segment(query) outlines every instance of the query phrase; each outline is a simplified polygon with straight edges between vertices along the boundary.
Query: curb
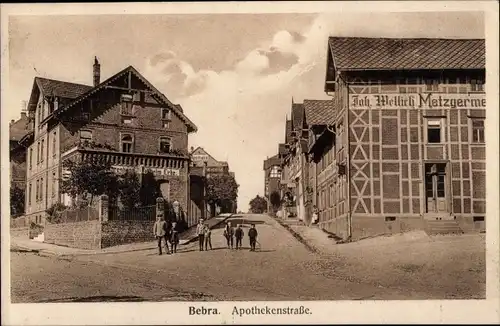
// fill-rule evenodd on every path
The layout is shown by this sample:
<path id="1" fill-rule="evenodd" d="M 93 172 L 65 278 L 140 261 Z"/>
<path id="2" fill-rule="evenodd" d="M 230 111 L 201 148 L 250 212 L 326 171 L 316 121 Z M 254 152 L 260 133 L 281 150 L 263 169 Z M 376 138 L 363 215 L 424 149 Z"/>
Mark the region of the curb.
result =
<path id="1" fill-rule="evenodd" d="M 211 230 L 223 223 L 225 223 L 227 220 L 237 214 L 232 214 L 229 216 L 225 217 L 225 218 L 220 220 L 219 222 L 215 224 L 210 227 Z M 187 245 L 194 242 L 198 239 L 198 235 L 197 235 L 192 238 L 184 240 L 184 243 L 181 245 Z M 216 218 L 215 216 L 214 218 Z"/>
<path id="2" fill-rule="evenodd" d="M 322 253 L 321 251 L 310 244 L 298 233 L 295 231 L 289 226 L 282 221 L 277 218 L 274 218 L 271 216 L 277 223 L 289 232 L 294 238 L 306 247 L 306 249 L 313 253 L 321 255 Z"/>

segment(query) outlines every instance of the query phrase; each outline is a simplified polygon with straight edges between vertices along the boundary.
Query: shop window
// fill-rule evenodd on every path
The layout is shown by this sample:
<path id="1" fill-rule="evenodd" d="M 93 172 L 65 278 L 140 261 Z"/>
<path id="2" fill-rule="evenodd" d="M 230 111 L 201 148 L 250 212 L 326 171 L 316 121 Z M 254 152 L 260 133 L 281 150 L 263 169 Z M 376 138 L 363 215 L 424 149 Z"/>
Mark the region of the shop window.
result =
<path id="1" fill-rule="evenodd" d="M 431 119 L 427 121 L 427 142 L 430 143 L 441 143 L 441 120 L 431 120 Z"/>
<path id="2" fill-rule="evenodd" d="M 485 141 L 484 126 L 484 119 L 479 119 L 475 118 L 477 119 L 471 119 L 472 131 L 472 143 L 484 143 Z"/>
<path id="3" fill-rule="evenodd" d="M 121 138 L 121 148 L 122 152 L 128 153 L 132 153 L 133 149 L 133 136 L 130 134 L 123 134 Z"/>

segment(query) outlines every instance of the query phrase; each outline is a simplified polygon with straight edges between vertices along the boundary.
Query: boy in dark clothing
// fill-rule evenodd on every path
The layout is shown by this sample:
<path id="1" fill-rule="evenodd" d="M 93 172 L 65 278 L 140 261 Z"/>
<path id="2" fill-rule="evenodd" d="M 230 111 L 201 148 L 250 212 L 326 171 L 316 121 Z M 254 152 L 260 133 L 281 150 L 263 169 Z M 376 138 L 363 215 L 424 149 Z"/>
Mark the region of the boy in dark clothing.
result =
<path id="1" fill-rule="evenodd" d="M 177 246 L 179 242 L 179 231 L 178 233 L 176 222 L 173 222 L 171 231 L 170 240 L 172 251 L 172 253 L 176 253 Z"/>
<path id="2" fill-rule="evenodd" d="M 224 232 L 223 234 L 226 239 L 227 243 L 228 249 L 231 248 L 232 250 L 234 243 L 234 230 L 230 222 L 228 222 L 225 227 Z"/>
<path id="3" fill-rule="evenodd" d="M 238 225 L 237 229 L 235 231 L 236 245 L 236 249 L 241 249 L 242 245 L 242 240 L 244 233 L 241 227 L 241 225 Z"/>
<path id="4" fill-rule="evenodd" d="M 250 230 L 249 228 L 248 234 L 250 242 L 250 247 L 251 247 L 250 251 L 255 251 L 256 244 L 257 240 L 257 237 L 258 233 L 255 227 L 255 224 L 252 224 Z"/>

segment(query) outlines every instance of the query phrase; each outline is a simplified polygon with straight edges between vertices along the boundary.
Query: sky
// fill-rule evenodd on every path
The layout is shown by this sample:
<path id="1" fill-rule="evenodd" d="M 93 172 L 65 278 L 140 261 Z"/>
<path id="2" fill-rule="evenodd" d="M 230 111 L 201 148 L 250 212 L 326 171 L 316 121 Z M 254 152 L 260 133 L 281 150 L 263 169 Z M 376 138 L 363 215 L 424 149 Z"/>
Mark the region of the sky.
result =
<path id="1" fill-rule="evenodd" d="M 277 153 L 278 143 L 283 142 L 286 116 L 290 114 L 291 101 L 301 102 L 305 99 L 329 99 L 323 92 L 325 73 L 328 36 L 401 37 L 484 38 L 484 19 L 481 13 L 452 12 L 434 13 L 361 13 L 297 14 L 126 15 L 72 16 L 11 16 L 9 22 L 9 84 L 3 117 L 7 120 L 16 119 L 20 116 L 21 102 L 29 98 L 34 77 L 38 76 L 78 83 L 92 84 L 92 59 L 97 56 L 101 64 L 101 80 L 104 80 L 131 64 L 172 101 L 182 105 L 185 113 L 198 127 L 198 132 L 190 135 L 189 146 L 202 146 L 218 160 L 227 161 L 239 184 L 238 208 L 246 212 L 250 200 L 258 194 L 263 195 L 264 189 L 263 160 Z"/>

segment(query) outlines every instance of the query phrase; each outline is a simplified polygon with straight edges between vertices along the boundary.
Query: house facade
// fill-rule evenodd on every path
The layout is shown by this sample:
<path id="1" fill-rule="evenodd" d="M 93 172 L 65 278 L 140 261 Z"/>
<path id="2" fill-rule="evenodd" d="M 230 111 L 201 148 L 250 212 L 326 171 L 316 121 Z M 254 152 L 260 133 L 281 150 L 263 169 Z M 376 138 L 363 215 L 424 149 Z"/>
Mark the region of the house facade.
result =
<path id="1" fill-rule="evenodd" d="M 466 232 L 484 230 L 485 208 L 485 142 L 484 121 L 486 113 L 486 101 L 483 86 L 485 79 L 485 40 L 429 39 L 383 39 L 331 37 L 328 44 L 328 57 L 326 73 L 325 91 L 333 97 L 335 117 L 330 129 L 334 130 L 334 137 L 320 146 L 319 142 L 325 135 L 316 139 L 312 152 L 333 146 L 336 161 L 332 168 L 335 193 L 333 203 L 335 210 L 320 217 L 319 226 L 344 238 L 358 239 L 381 234 L 433 227 L 456 229 Z"/>
<path id="2" fill-rule="evenodd" d="M 61 192 L 61 181 L 69 175 L 62 163 L 66 160 L 83 160 L 97 158 L 111 162 L 114 171 L 120 174 L 130 169 L 142 174 L 150 170 L 161 183 L 162 196 L 166 199 L 179 202 L 185 212 L 188 206 L 189 190 L 188 172 L 189 168 L 188 135 L 198 129 L 184 114 L 181 106 L 172 103 L 134 68 L 130 66 L 100 83 L 100 65 L 96 57 L 93 67 L 93 85 L 83 85 L 36 77 L 34 81 L 31 95 L 28 105 L 28 114 L 33 130 L 20 141 L 27 147 L 26 200 L 26 215 L 38 223 L 42 222 L 47 208 L 58 202 L 70 203 L 70 198 Z"/>
<path id="3" fill-rule="evenodd" d="M 204 177 L 208 177 L 216 175 L 229 175 L 235 178 L 234 172 L 230 171 L 229 164 L 224 161 L 218 161 L 202 147 L 193 148 L 193 146 L 190 151 L 190 155 L 192 170 L 197 172 L 192 174 L 200 175 Z M 213 208 L 207 207 L 207 203 L 203 204 L 203 208 L 199 210 L 205 210 L 207 214 L 215 215 L 221 212 L 221 210 L 226 210 L 232 213 L 236 213 L 237 205 L 236 201 L 234 201 L 229 204 L 230 207 L 217 207 Z M 195 197 L 199 198 L 204 191 L 204 186 L 201 182 L 197 182 L 197 189 L 200 188 Z M 205 199 L 200 199 L 199 201 L 204 200 Z"/>
<path id="4" fill-rule="evenodd" d="M 11 187 L 17 187 L 20 189 L 25 190 L 26 184 L 26 148 L 19 144 L 19 141 L 30 132 L 31 125 L 25 111 L 22 111 L 20 119 L 11 121 L 9 125 L 9 149 L 10 155 L 9 159 L 10 163 L 10 177 Z"/>
<path id="5" fill-rule="evenodd" d="M 276 193 L 281 197 L 280 192 L 281 170 L 281 160 L 278 153 L 275 155 L 263 161 L 264 179 L 264 184 L 265 186 L 264 191 L 264 195 L 267 199 L 270 206 L 271 205 L 270 201 L 272 193 Z"/>

